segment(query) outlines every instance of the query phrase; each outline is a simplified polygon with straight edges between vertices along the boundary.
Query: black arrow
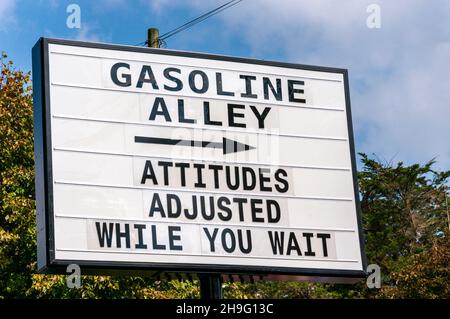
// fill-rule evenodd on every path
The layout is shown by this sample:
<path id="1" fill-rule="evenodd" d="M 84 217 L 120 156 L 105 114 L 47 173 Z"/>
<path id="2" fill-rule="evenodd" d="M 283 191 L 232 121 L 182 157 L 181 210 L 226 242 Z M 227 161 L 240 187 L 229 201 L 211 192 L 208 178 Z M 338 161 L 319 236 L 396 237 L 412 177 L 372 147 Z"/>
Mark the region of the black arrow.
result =
<path id="1" fill-rule="evenodd" d="M 168 145 L 176 145 L 196 147 L 211 148 L 219 148 L 223 150 L 223 154 L 225 154 L 255 149 L 255 147 L 248 145 L 235 141 L 223 137 L 222 142 L 217 142 L 199 141 L 191 140 L 173 139 L 153 137 L 135 136 L 135 142 L 138 143 L 159 144 Z"/>

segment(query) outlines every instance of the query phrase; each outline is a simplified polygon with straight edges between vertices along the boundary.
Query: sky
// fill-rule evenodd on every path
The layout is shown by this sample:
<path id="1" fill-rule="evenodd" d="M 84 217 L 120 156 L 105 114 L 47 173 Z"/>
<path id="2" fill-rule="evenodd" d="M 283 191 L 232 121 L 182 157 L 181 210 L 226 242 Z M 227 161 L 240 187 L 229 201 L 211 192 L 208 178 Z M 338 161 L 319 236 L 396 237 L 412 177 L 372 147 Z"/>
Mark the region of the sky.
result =
<path id="1" fill-rule="evenodd" d="M 356 151 L 373 155 L 384 162 L 424 163 L 433 158 L 437 160 L 436 169 L 450 170 L 450 0 L 345 0 L 244 0 L 237 5 L 167 40 L 167 48 L 287 62 L 346 68 L 349 72 Z M 0 51 L 5 51 L 19 69 L 31 71 L 31 49 L 40 36 L 129 45 L 136 45 L 146 40 L 147 27 L 158 27 L 162 34 L 226 2 L 213 0 L 91 0 L 66 1 L 50 0 L 0 0 Z M 81 13 L 80 28 L 69 28 L 67 22 L 69 4 L 78 4 Z"/>

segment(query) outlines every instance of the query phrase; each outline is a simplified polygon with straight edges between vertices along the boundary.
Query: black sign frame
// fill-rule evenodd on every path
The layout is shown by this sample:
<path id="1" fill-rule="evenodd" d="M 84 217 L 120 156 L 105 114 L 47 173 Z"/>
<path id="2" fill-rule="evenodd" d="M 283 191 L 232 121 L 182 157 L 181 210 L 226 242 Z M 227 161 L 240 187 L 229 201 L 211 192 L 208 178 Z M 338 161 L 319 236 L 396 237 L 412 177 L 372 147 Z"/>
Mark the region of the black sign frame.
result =
<path id="1" fill-rule="evenodd" d="M 367 276 L 366 270 L 367 264 L 364 248 L 364 238 L 363 234 L 357 177 L 356 163 L 347 69 L 333 68 L 244 58 L 227 56 L 149 48 L 46 38 L 40 38 L 32 49 L 32 65 L 34 116 L 35 161 L 36 185 L 36 206 L 38 238 L 38 267 L 40 273 L 65 273 L 69 264 L 78 264 L 84 274 L 152 274 L 164 272 L 171 273 L 208 273 L 262 275 L 268 275 L 296 279 L 293 277 L 325 282 L 356 282 Z M 363 269 L 357 270 L 296 268 L 282 267 L 221 265 L 201 264 L 174 264 L 131 262 L 77 260 L 56 260 L 55 255 L 55 228 L 54 224 L 53 195 L 52 154 L 50 118 L 49 55 L 49 44 L 54 44 L 121 51 L 136 52 L 151 54 L 166 55 L 244 63 L 342 74 L 344 79 L 346 109 L 354 193 L 357 216 L 361 256 Z"/>

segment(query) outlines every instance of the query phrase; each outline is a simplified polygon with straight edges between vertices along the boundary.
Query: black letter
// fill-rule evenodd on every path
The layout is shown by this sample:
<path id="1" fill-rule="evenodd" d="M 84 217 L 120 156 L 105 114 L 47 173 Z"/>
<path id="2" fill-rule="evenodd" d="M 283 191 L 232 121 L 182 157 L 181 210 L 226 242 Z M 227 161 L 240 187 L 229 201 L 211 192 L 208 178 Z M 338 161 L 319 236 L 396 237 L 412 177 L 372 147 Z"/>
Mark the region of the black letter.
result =
<path id="1" fill-rule="evenodd" d="M 219 228 L 214 228 L 214 233 L 213 231 L 212 237 L 209 232 L 209 231 L 205 226 L 203 229 L 206 234 L 206 235 L 210 242 L 210 250 L 211 252 L 215 252 L 215 247 L 214 242 L 217 235 L 218 229 Z"/>
<path id="2" fill-rule="evenodd" d="M 222 196 L 218 198 L 218 208 L 226 212 L 224 213 L 220 211 L 219 210 L 217 214 L 220 219 L 224 221 L 229 221 L 232 217 L 232 210 L 224 204 L 229 205 L 231 204 L 231 200 L 226 197 Z"/>
<path id="3" fill-rule="evenodd" d="M 257 204 L 262 204 L 262 199 L 250 199 L 251 211 L 252 217 L 252 221 L 255 222 L 264 222 L 264 218 L 258 217 L 255 215 L 262 213 L 262 211 L 263 211 L 261 207 L 256 207 Z"/>
<path id="4" fill-rule="evenodd" d="M 324 257 L 328 257 L 327 241 L 326 240 L 331 238 L 330 234 L 320 233 L 316 234 L 317 238 L 321 238 L 322 239 L 323 251 L 323 255 Z"/>
<path id="5" fill-rule="evenodd" d="M 315 236 L 314 235 L 313 233 L 303 233 L 303 237 L 305 237 L 307 242 L 307 251 L 305 252 L 305 256 L 315 256 L 315 254 L 312 250 L 311 243 L 311 237 Z"/>
<path id="6" fill-rule="evenodd" d="M 287 255 L 291 255 L 291 251 L 296 249 L 297 255 L 301 256 L 302 254 L 297 240 L 294 232 L 290 232 L 288 244 L 287 251 Z"/>
<path id="7" fill-rule="evenodd" d="M 130 248 L 130 239 L 129 224 L 124 224 L 125 228 L 125 230 L 124 232 L 120 232 L 120 224 L 118 223 L 115 224 L 116 230 L 116 244 L 117 248 L 121 248 L 121 238 L 124 237 L 126 241 L 126 248 Z"/>
<path id="8" fill-rule="evenodd" d="M 209 197 L 210 207 L 210 212 L 211 213 L 207 214 L 206 205 L 206 200 L 205 196 L 201 195 L 200 196 L 200 202 L 201 210 L 201 214 L 205 220 L 212 220 L 214 217 L 215 212 L 214 203 L 214 197 L 212 196 Z"/>
<path id="9" fill-rule="evenodd" d="M 181 201 L 179 197 L 175 194 L 167 194 L 167 202 L 168 208 L 167 206 L 168 211 L 167 214 L 168 218 L 178 218 L 181 214 Z M 172 205 L 172 200 L 174 200 L 176 204 L 176 210 L 174 213 Z"/>
<path id="10" fill-rule="evenodd" d="M 239 167 L 237 166 L 234 167 L 235 183 L 236 184 L 232 185 L 231 178 L 231 168 L 230 166 L 226 166 L 226 179 L 227 185 L 230 190 L 237 190 L 239 187 Z"/>
<path id="11" fill-rule="evenodd" d="M 169 80 L 176 83 L 176 86 L 174 87 L 170 87 L 166 85 L 164 85 L 164 89 L 168 90 L 169 91 L 178 91 L 182 90 L 183 86 L 183 84 L 181 80 L 177 78 L 170 75 L 170 72 L 174 72 L 180 74 L 182 74 L 181 73 L 180 69 L 173 67 L 169 67 L 164 70 L 164 76 Z"/>
<path id="12" fill-rule="evenodd" d="M 217 190 L 220 186 L 219 180 L 219 176 L 218 172 L 219 170 L 223 170 L 223 166 L 221 165 L 209 165 L 208 168 L 213 170 L 214 176 L 214 186 Z"/>
<path id="13" fill-rule="evenodd" d="M 217 94 L 219 95 L 230 96 L 234 96 L 234 93 L 232 92 L 228 92 L 223 90 L 222 75 L 221 73 L 217 72 L 216 73 Z"/>
<path id="14" fill-rule="evenodd" d="M 193 167 L 197 169 L 197 181 L 194 185 L 194 187 L 202 188 L 206 188 L 206 184 L 203 183 L 202 178 L 202 169 L 206 168 L 204 164 L 193 163 Z"/>
<path id="15" fill-rule="evenodd" d="M 270 173 L 270 169 L 268 168 L 259 168 L 260 186 L 260 190 L 263 191 L 272 191 L 272 187 L 268 186 L 270 187 L 265 186 L 266 181 L 267 182 L 270 182 L 270 177 L 265 176 L 262 174 L 266 173 Z"/>
<path id="16" fill-rule="evenodd" d="M 99 243 L 100 247 L 104 247 L 105 243 L 105 239 L 106 237 L 106 241 L 107 247 L 111 247 L 114 224 L 112 223 L 108 223 L 109 229 L 108 231 L 107 227 L 107 223 L 103 222 L 102 224 L 102 228 L 100 231 L 100 222 L 95 222 L 96 226 Z"/>
<path id="17" fill-rule="evenodd" d="M 184 109 L 184 100 L 182 99 L 178 99 L 178 114 L 179 122 L 182 123 L 188 123 L 193 124 L 191 123 L 196 123 L 196 121 L 195 119 L 191 119 L 185 118 Z"/>
<path id="18" fill-rule="evenodd" d="M 258 125 L 260 129 L 264 129 L 265 125 L 264 126 L 264 121 L 268 114 L 271 109 L 270 107 L 266 107 L 261 114 L 259 113 L 257 108 L 255 106 L 251 105 L 250 106 L 251 110 L 252 110 L 256 117 L 258 121 Z"/>
<path id="19" fill-rule="evenodd" d="M 149 120 L 155 120 L 156 116 L 159 115 L 163 115 L 165 119 L 165 121 L 170 122 L 171 122 L 170 114 L 169 113 L 165 102 L 163 98 L 161 97 L 156 97 L 149 117 Z M 158 107 L 161 106 L 161 110 L 158 110 Z"/>
<path id="20" fill-rule="evenodd" d="M 211 121 L 210 116 L 210 106 L 208 101 L 204 101 L 203 103 L 204 113 L 204 119 L 205 125 L 209 125 L 222 126 L 222 122 L 218 121 Z"/>
<path id="21" fill-rule="evenodd" d="M 254 189 L 256 185 L 256 175 L 254 171 L 251 167 L 242 167 L 243 186 L 243 190 L 247 190 L 250 191 Z M 250 173 L 251 179 L 250 178 L 251 182 L 249 183 L 248 184 L 247 173 L 248 173 Z"/>
<path id="22" fill-rule="evenodd" d="M 236 240 L 234 234 L 231 229 L 227 228 L 225 228 L 222 232 L 222 245 L 224 249 L 227 253 L 233 253 L 236 247 Z M 231 246 L 229 247 L 227 246 L 226 235 L 228 234 L 231 240 Z"/>
<path id="23" fill-rule="evenodd" d="M 118 78 L 117 74 L 118 68 L 123 67 L 127 68 L 128 70 L 130 69 L 130 65 L 126 63 L 115 63 L 112 67 L 110 72 L 111 78 L 114 83 L 115 84 L 122 87 L 127 87 L 131 86 L 131 75 L 129 74 L 122 74 L 122 78 L 126 81 L 123 82 L 119 81 Z"/>
<path id="24" fill-rule="evenodd" d="M 186 181 L 185 168 L 189 168 L 190 166 L 190 164 L 189 163 L 185 163 L 181 162 L 182 163 L 175 163 L 175 167 L 179 167 L 180 169 L 181 182 L 181 186 L 185 187 L 186 185 Z"/>
<path id="25" fill-rule="evenodd" d="M 251 252 L 252 250 L 252 245 L 251 232 L 250 230 L 246 230 L 247 236 L 247 248 L 244 248 L 243 241 L 242 230 L 238 229 L 240 230 L 237 230 L 238 234 L 239 246 L 242 253 L 247 254 Z"/>
<path id="26" fill-rule="evenodd" d="M 243 204 L 248 202 L 246 198 L 233 198 L 233 202 L 238 204 L 239 215 L 239 219 L 241 222 L 244 221 L 244 215 Z"/>
<path id="27" fill-rule="evenodd" d="M 289 187 L 288 181 L 279 176 L 282 175 L 286 177 L 287 177 L 287 172 L 283 169 L 277 169 L 277 171 L 275 173 L 275 180 L 284 185 L 284 187 L 280 187 L 279 185 L 275 185 L 276 190 L 281 193 L 284 193 L 288 191 Z"/>
<path id="28" fill-rule="evenodd" d="M 256 94 L 252 94 L 252 90 L 251 83 L 252 80 L 256 80 L 256 77 L 254 76 L 244 75 L 240 75 L 240 78 L 245 80 L 246 90 L 246 92 L 245 93 L 241 93 L 241 97 L 253 98 L 257 98 L 257 96 Z"/>
<path id="29" fill-rule="evenodd" d="M 181 236 L 179 235 L 174 235 L 174 232 L 177 231 L 181 231 L 181 227 L 179 226 L 168 226 L 169 240 L 169 246 L 170 250 L 182 250 L 182 246 L 180 245 L 176 245 L 175 246 L 174 241 L 181 240 Z"/>
<path id="30" fill-rule="evenodd" d="M 162 206 L 163 206 L 158 193 L 154 193 L 149 212 L 149 217 L 153 217 L 155 212 L 159 212 L 161 215 L 161 217 L 165 218 L 166 216 L 164 210 Z"/>
<path id="31" fill-rule="evenodd" d="M 164 245 L 159 245 L 157 242 L 156 230 L 156 226 L 154 225 L 151 226 L 152 235 L 152 239 L 153 249 L 156 250 L 165 250 L 166 246 Z"/>
<path id="32" fill-rule="evenodd" d="M 198 211 L 197 206 L 197 199 L 196 195 L 193 195 L 192 198 L 192 207 L 193 205 L 192 213 L 190 213 L 188 209 L 184 209 L 184 213 L 187 219 L 189 219 L 193 220 L 196 218 L 197 218 Z"/>
<path id="33" fill-rule="evenodd" d="M 263 83 L 264 97 L 267 101 L 269 99 L 269 95 L 268 88 L 270 87 L 272 93 L 277 101 L 281 101 L 282 100 L 282 96 L 281 79 L 276 78 L 276 91 L 270 80 L 271 79 L 267 77 L 263 77 Z"/>
<path id="34" fill-rule="evenodd" d="M 151 83 L 153 88 L 153 89 L 157 90 L 158 88 L 151 66 L 145 65 L 144 65 L 141 70 L 140 76 L 136 86 L 137 88 L 141 88 L 143 87 L 143 83 Z M 146 74 L 150 75 L 149 76 L 149 78 L 146 78 Z"/>
<path id="35" fill-rule="evenodd" d="M 156 180 L 155 174 L 153 169 L 152 164 L 150 160 L 146 160 L 144 168 L 143 175 L 141 180 L 141 184 L 145 184 L 146 183 L 146 179 L 152 179 L 154 185 L 158 185 L 157 178 Z"/>
<path id="36" fill-rule="evenodd" d="M 267 202 L 267 206 L 268 220 L 269 223 L 276 223 L 280 221 L 281 210 L 279 205 L 277 201 L 275 200 L 268 199 L 266 202 Z M 274 206 L 276 211 L 275 217 L 272 216 L 272 211 L 271 206 Z"/>
<path id="37" fill-rule="evenodd" d="M 164 175 L 164 185 L 166 186 L 170 185 L 169 184 L 168 167 L 172 167 L 173 166 L 173 162 L 159 161 L 158 164 L 158 166 L 162 166 L 163 167 Z"/>
<path id="38" fill-rule="evenodd" d="M 203 71 L 197 70 L 193 70 L 189 75 L 189 83 L 190 87 L 193 92 L 201 94 L 206 92 L 208 90 L 209 86 L 209 81 L 207 75 Z M 196 75 L 200 75 L 202 79 L 202 86 L 200 89 L 196 88 L 195 81 L 195 77 Z"/>
<path id="39" fill-rule="evenodd" d="M 294 88 L 294 85 L 300 85 L 304 86 L 304 81 L 288 80 L 288 89 L 289 101 L 292 102 L 302 103 L 306 103 L 306 100 L 304 99 L 299 99 L 294 97 L 294 94 L 297 93 L 303 94 L 305 90 L 301 89 Z"/>
<path id="40" fill-rule="evenodd" d="M 235 113 L 234 110 L 237 109 L 245 109 L 245 105 L 233 104 L 228 104 L 228 125 L 231 127 L 240 127 L 245 128 L 246 126 L 246 124 L 241 123 L 237 123 L 235 122 L 235 118 L 244 118 L 244 114 L 242 113 Z"/>
<path id="41" fill-rule="evenodd" d="M 147 247 L 147 245 L 143 243 L 143 229 L 146 229 L 146 225 L 144 224 L 135 224 L 134 227 L 136 229 L 138 229 L 138 242 L 139 243 L 135 244 L 135 248 L 140 249 L 146 249 Z"/>
<path id="42" fill-rule="evenodd" d="M 275 236 L 273 237 L 272 231 L 268 231 L 270 241 L 272 248 L 273 254 L 276 255 L 278 254 L 283 255 L 284 245 L 284 233 L 282 230 L 281 232 L 275 231 L 274 234 Z"/>

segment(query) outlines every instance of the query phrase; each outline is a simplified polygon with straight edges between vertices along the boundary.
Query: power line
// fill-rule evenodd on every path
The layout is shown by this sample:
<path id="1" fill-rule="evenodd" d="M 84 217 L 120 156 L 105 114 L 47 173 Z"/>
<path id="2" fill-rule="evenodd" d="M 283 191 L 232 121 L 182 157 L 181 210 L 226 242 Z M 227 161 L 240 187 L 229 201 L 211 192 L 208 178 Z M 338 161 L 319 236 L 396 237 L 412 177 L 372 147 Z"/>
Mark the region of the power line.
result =
<path id="1" fill-rule="evenodd" d="M 172 30 L 161 35 L 158 39 L 160 45 L 165 44 L 165 40 L 170 37 L 191 27 L 223 11 L 234 6 L 243 1 L 244 0 L 232 0 L 190 21 Z M 146 40 L 145 42 L 139 44 L 137 45 L 148 44 Z"/>

